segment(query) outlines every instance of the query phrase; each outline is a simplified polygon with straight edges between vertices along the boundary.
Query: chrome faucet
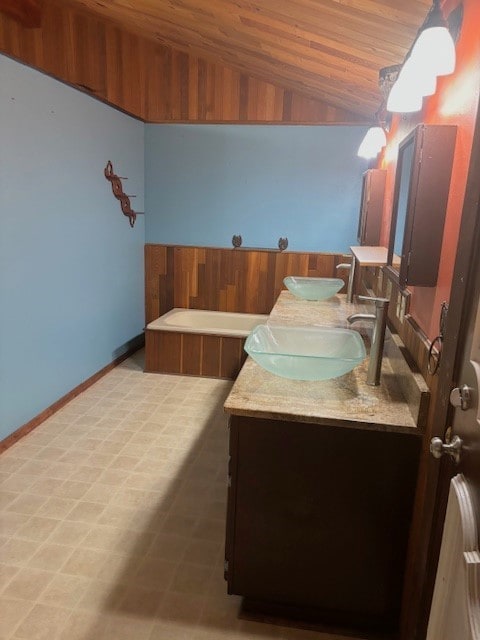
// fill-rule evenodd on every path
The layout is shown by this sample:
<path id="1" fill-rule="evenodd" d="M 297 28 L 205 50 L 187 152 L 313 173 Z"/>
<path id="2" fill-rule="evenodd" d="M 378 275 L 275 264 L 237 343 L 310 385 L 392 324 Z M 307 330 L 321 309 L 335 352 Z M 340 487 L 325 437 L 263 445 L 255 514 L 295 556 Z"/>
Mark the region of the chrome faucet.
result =
<path id="1" fill-rule="evenodd" d="M 375 302 L 375 314 L 363 313 L 356 313 L 349 316 L 347 320 L 350 324 L 358 320 L 373 320 L 374 322 L 369 361 L 367 376 L 367 384 L 373 386 L 379 385 L 382 361 L 389 299 L 364 296 L 359 295 L 357 300 Z"/>

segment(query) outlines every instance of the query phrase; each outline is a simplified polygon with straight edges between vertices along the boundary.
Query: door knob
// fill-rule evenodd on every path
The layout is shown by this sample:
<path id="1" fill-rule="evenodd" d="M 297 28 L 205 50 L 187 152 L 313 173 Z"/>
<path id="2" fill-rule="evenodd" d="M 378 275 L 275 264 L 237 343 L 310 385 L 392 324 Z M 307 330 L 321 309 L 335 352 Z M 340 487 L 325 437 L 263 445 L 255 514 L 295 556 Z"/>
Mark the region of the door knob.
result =
<path id="1" fill-rule="evenodd" d="M 461 457 L 460 456 L 463 442 L 458 436 L 454 436 L 449 444 L 445 444 L 440 438 L 436 437 L 432 438 L 430 445 L 430 451 L 435 458 L 441 458 L 444 453 L 452 457 L 457 465 Z"/>

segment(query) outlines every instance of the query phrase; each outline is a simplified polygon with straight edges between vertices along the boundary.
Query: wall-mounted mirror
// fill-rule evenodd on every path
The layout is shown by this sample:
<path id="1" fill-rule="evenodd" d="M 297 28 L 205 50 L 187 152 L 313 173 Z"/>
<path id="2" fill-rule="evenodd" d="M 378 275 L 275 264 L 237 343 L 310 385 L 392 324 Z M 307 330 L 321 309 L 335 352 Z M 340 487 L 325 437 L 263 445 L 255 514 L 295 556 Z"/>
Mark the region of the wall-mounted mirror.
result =
<path id="1" fill-rule="evenodd" d="M 390 236 L 387 273 L 397 281 L 401 287 L 411 286 L 436 286 L 443 235 L 443 230 L 449 191 L 457 127 L 448 125 L 418 125 L 399 145 Z"/>
<path id="2" fill-rule="evenodd" d="M 380 244 L 380 239 L 386 179 L 386 170 L 380 169 L 369 169 L 363 174 L 361 202 L 357 235 L 357 239 L 360 245 L 376 246 Z"/>

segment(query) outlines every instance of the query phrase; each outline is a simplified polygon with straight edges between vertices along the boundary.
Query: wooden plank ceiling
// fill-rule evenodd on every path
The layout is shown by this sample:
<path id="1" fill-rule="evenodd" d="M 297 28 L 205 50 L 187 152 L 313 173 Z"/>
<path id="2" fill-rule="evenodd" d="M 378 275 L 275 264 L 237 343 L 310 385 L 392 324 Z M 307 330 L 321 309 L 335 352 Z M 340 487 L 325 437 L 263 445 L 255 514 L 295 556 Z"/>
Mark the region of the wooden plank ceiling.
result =
<path id="1" fill-rule="evenodd" d="M 378 108 L 381 100 L 378 88 L 378 72 L 381 67 L 402 62 L 431 5 L 431 0 L 137 0 L 65 0 L 62 4 L 77 6 L 111 21 L 126 30 L 161 44 L 221 64 L 262 80 L 270 82 L 331 105 L 370 119 Z"/>

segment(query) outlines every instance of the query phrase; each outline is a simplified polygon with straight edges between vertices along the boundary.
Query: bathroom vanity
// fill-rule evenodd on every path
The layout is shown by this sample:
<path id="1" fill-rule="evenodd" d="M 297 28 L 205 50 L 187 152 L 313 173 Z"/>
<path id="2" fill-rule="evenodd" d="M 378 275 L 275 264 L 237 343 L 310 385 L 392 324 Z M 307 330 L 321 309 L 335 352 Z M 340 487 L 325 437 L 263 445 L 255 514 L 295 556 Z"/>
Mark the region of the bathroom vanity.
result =
<path id="1" fill-rule="evenodd" d="M 281 378 L 264 370 L 249 357 L 240 373 L 224 406 L 229 416 L 230 446 L 225 575 L 230 593 L 244 596 L 244 606 L 258 611 L 337 625 L 368 629 L 391 630 L 398 624 L 406 553 L 421 441 L 421 428 L 425 421 L 429 394 L 422 377 L 410 371 L 393 336 L 388 336 L 380 386 L 373 387 L 366 385 L 367 359 L 352 371 L 336 379 L 308 382 Z M 347 328 L 346 317 L 353 312 L 366 311 L 366 306 L 346 303 L 344 294 L 319 302 L 301 301 L 282 291 L 269 320 L 281 324 L 321 324 Z M 369 323 L 357 326 L 368 344 Z"/>

